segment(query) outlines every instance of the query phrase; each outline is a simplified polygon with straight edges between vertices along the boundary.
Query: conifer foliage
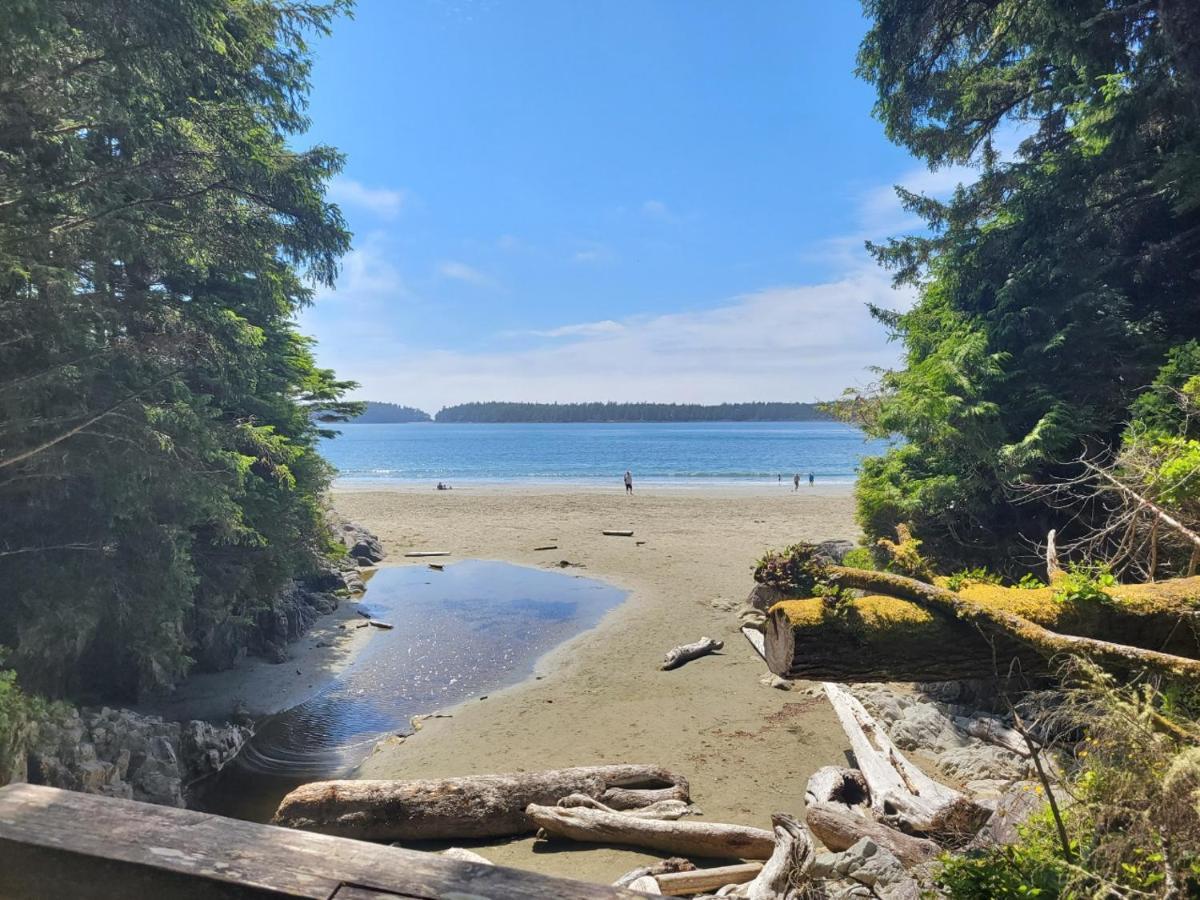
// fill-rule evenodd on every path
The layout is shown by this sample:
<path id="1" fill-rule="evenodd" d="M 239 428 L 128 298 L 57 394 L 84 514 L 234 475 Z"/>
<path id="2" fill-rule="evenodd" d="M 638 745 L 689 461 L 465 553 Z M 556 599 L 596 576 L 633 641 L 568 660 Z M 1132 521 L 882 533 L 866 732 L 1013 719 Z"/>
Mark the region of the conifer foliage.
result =
<path id="1" fill-rule="evenodd" d="M 860 51 L 860 73 L 877 86 L 877 114 L 891 137 L 934 166 L 976 164 L 980 178 L 945 202 L 899 190 L 905 204 L 924 218 L 929 232 L 872 247 L 877 259 L 919 290 L 919 302 L 908 313 L 876 313 L 905 345 L 905 366 L 883 375 L 879 391 L 852 404 L 876 433 L 902 433 L 907 443 L 866 464 L 859 488 L 860 518 L 872 538 L 889 536 L 898 523 L 911 522 L 930 554 L 946 569 L 1030 558 L 1030 544 L 1071 517 L 1037 503 L 1012 504 L 1012 485 L 1072 475 L 1070 460 L 1112 449 L 1119 442 L 1131 402 L 1153 379 L 1172 349 L 1200 336 L 1200 5 L 1191 0 L 863 0 L 872 25 Z M 997 148 L 1020 138 L 1015 157 Z"/>
<path id="2" fill-rule="evenodd" d="M 329 146 L 296 150 L 288 140 L 302 131 L 310 56 L 305 40 L 327 29 L 346 4 L 263 0 L 13 0 L 0 5 L 0 510 L 0 637 L 25 686 L 58 695 L 132 695 L 171 683 L 205 655 L 204 636 L 222 622 L 247 619 L 292 574 L 312 565 L 327 546 L 319 497 L 330 472 L 315 451 L 317 424 L 353 411 L 340 397 L 348 385 L 314 364 L 310 342 L 295 329 L 294 314 L 311 301 L 314 284 L 330 284 L 350 239 L 339 211 L 325 200 L 325 183 L 343 164 Z"/>

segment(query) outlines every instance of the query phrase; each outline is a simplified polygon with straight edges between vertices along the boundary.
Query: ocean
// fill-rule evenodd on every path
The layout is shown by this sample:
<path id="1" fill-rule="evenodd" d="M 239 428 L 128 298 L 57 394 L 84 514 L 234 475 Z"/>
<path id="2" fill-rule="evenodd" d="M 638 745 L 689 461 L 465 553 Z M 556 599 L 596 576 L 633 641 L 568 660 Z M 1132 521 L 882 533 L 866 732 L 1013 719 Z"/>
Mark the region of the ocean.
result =
<path id="1" fill-rule="evenodd" d="M 852 484 L 862 458 L 883 453 L 889 442 L 867 439 L 859 429 L 837 422 L 706 422 L 702 423 L 406 424 L 351 424 L 339 426 L 340 435 L 322 442 L 321 452 L 339 470 L 338 481 L 345 484 L 390 483 L 475 483 L 618 484 L 625 470 L 632 471 L 636 484 L 689 487 L 726 483 L 746 485 L 787 482 L 794 473 L 814 475 L 818 484 Z"/>

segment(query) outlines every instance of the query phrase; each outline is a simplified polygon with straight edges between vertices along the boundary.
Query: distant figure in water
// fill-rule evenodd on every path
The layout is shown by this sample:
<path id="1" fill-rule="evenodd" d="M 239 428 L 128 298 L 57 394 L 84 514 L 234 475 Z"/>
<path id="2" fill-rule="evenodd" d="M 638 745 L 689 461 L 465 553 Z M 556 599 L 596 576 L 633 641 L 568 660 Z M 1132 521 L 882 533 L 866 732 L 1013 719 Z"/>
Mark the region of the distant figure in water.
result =
<path id="1" fill-rule="evenodd" d="M 780 473 L 777 477 L 778 484 L 779 482 L 780 484 L 782 480 L 782 476 Z"/>
<path id="2" fill-rule="evenodd" d="M 624 475 L 624 481 L 625 489 L 627 494 L 632 494 L 633 490 L 633 481 L 631 473 L 628 469 Z"/>
<path id="3" fill-rule="evenodd" d="M 793 478 L 794 491 L 798 490 L 800 482 L 800 474 L 796 473 Z"/>
<path id="4" fill-rule="evenodd" d="M 815 478 L 814 474 L 810 472 L 808 475 L 808 480 L 810 487 L 814 485 Z"/>
<path id="5" fill-rule="evenodd" d="M 439 482 L 435 488 L 440 491 L 445 490 L 450 490 L 451 486 L 443 482 Z"/>

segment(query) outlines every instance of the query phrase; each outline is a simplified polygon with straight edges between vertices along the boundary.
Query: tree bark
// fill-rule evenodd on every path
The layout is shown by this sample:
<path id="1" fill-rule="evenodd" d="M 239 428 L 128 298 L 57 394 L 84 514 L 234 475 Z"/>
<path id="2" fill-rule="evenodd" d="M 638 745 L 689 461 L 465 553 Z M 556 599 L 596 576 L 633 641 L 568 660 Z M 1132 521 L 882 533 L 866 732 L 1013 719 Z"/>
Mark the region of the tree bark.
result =
<path id="1" fill-rule="evenodd" d="M 623 814 L 590 809 L 565 809 L 557 807 L 530 805 L 525 814 L 549 835 L 585 842 L 635 846 L 690 857 L 768 859 L 775 847 L 772 832 L 747 826 L 702 822 L 668 822 L 635 818 Z"/>
<path id="2" fill-rule="evenodd" d="M 841 683 L 909 681 L 943 681 L 994 677 L 998 657 L 976 628 L 939 614 L 931 614 L 908 601 L 875 595 L 853 600 L 835 612 L 828 609 L 820 598 L 784 601 L 771 609 L 762 640 L 769 670 L 787 679 L 832 680 Z M 1006 642 L 1007 654 L 1021 657 L 1022 671 L 1045 672 L 1045 658 L 1015 642 Z"/>
<path id="3" fill-rule="evenodd" d="M 273 820 L 274 824 L 356 839 L 384 841 L 489 837 L 524 834 L 537 828 L 524 814 L 529 805 L 551 805 L 572 794 L 590 796 L 613 808 L 637 808 L 665 799 L 689 800 L 687 780 L 661 767 L 640 765 L 611 765 L 562 769 L 543 772 L 472 776 L 433 780 L 354 780 L 319 782 L 301 786 L 283 798 Z"/>
<path id="4" fill-rule="evenodd" d="M 1003 607 L 972 600 L 956 592 L 907 577 L 888 573 L 833 566 L 827 569 L 832 579 L 842 586 L 908 600 L 931 611 L 972 624 L 985 633 L 1004 642 L 1021 641 L 1048 659 L 1061 654 L 1086 654 L 1101 665 L 1123 671 L 1143 669 L 1178 678 L 1200 681 L 1200 660 L 1104 639 L 1105 635 L 1095 637 L 1057 632 Z M 1122 586 L 1111 591 L 1122 603 L 1087 603 L 1095 617 L 1078 617 L 1071 609 L 1058 616 L 1061 625 L 1092 626 L 1099 631 L 1106 626 L 1119 629 L 1110 636 L 1146 643 L 1148 635 L 1186 631 L 1177 627 L 1181 615 L 1195 616 L 1195 595 L 1183 596 L 1196 587 L 1178 582 L 1169 590 L 1166 584 Z M 1137 615 L 1136 602 L 1153 607 L 1154 598 L 1162 598 L 1163 611 Z M 1194 646 L 1194 639 L 1186 634 L 1183 639 Z"/>
<path id="5" fill-rule="evenodd" d="M 681 666 L 690 661 L 712 653 L 723 648 L 723 641 L 703 636 L 699 641 L 689 644 L 678 646 L 668 651 L 661 666 L 661 670 L 670 670 Z"/>
<path id="6" fill-rule="evenodd" d="M 848 849 L 863 837 L 867 837 L 891 853 L 907 867 L 915 866 L 935 858 L 943 850 L 935 843 L 927 839 L 910 836 L 873 820 L 852 815 L 831 804 L 809 804 L 805 815 L 808 828 L 829 851 L 838 852 Z"/>
<path id="7" fill-rule="evenodd" d="M 684 896 L 714 891 L 728 885 L 738 885 L 750 882 L 763 871 L 763 863 L 754 862 L 733 865 L 658 875 L 654 877 L 661 894 L 667 896 Z"/>

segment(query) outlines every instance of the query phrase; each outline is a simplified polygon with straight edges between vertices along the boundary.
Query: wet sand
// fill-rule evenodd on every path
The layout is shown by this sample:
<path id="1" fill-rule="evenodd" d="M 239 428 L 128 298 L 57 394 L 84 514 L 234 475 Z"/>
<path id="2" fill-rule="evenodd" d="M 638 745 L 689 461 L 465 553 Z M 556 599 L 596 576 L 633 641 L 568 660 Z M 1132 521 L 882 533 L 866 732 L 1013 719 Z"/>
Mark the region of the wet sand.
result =
<path id="1" fill-rule="evenodd" d="M 705 819 L 770 827 L 771 811 L 802 811 L 805 780 L 819 766 L 844 763 L 848 747 L 832 712 L 822 698 L 767 688 L 758 681 L 766 670 L 738 630 L 734 610 L 752 586 L 751 570 L 762 550 L 798 541 L 857 537 L 848 489 L 835 487 L 689 490 L 651 489 L 626 497 L 618 484 L 614 490 L 537 487 L 475 487 L 442 492 L 413 488 L 336 490 L 333 500 L 338 512 L 379 534 L 389 555 L 385 565 L 401 565 L 408 550 L 450 550 L 453 559 L 480 558 L 555 568 L 563 560 L 580 566 L 562 571 L 600 578 L 630 591 L 629 599 L 594 628 L 540 660 L 535 679 L 451 709 L 452 717 L 429 719 L 416 735 L 384 742 L 360 768 L 360 778 L 419 778 L 623 762 L 662 764 L 685 774 Z M 632 851 L 563 842 L 536 842 L 530 838 L 470 846 L 496 863 L 605 883 L 654 857 Z M 666 650 L 705 635 L 725 640 L 725 651 L 667 673 L 657 668 Z M 604 530 L 633 529 L 632 538 L 602 536 Z"/>

